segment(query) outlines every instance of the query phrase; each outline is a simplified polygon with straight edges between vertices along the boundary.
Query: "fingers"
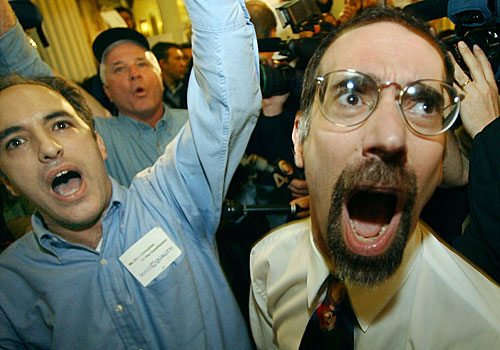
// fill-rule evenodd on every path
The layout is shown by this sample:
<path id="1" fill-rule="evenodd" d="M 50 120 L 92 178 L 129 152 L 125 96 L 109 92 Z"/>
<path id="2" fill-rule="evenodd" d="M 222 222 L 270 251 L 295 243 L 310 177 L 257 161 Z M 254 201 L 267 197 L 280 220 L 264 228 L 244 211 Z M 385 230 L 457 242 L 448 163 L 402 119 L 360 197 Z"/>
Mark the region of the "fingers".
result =
<path id="1" fill-rule="evenodd" d="M 294 204 L 301 208 L 301 209 L 295 216 L 298 218 L 303 218 L 308 216 L 309 214 L 309 195 L 301 197 L 295 199 L 290 202 L 290 204 Z"/>
<path id="2" fill-rule="evenodd" d="M 288 187 L 290 189 L 292 196 L 296 198 L 308 195 L 308 191 L 307 182 L 304 180 L 297 179 L 293 179 Z"/>
<path id="3" fill-rule="evenodd" d="M 485 79 L 490 85 L 495 86 L 495 89 L 498 90 L 495 79 L 494 73 L 490 63 L 486 55 L 483 51 L 478 45 L 474 45 L 473 50 L 474 54 L 480 65 L 484 74 Z"/>
<path id="4" fill-rule="evenodd" d="M 490 85 L 490 87 L 497 91 L 497 89 L 493 71 L 490 63 L 486 55 L 478 45 L 474 45 L 472 53 L 471 49 L 462 41 L 458 43 L 458 47 L 459 51 L 463 58 L 465 63 L 469 69 L 472 81 L 478 83 L 479 85 L 486 84 Z M 457 80 L 457 82 L 463 85 L 467 78 L 463 79 L 465 80 Z M 465 77 L 459 73 L 460 79 L 462 79 Z"/>

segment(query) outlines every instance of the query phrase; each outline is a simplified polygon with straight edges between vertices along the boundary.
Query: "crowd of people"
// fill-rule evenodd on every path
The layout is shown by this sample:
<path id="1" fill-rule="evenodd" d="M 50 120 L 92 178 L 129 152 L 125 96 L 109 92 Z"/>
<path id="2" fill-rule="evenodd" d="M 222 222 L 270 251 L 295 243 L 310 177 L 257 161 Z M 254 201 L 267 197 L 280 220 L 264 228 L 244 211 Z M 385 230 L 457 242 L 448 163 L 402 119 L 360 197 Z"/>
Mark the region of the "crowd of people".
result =
<path id="1" fill-rule="evenodd" d="M 109 28 L 98 35 L 91 45 L 100 72 L 95 78 L 117 115 L 111 116 L 84 89 L 57 75 L 28 43 L 28 39 L 7 0 L 0 1 L 0 179 L 9 195 L 27 200 L 33 208 L 30 231 L 15 240 L 3 222 L 0 261 L 0 349 L 329 349 L 445 349 L 496 348 L 500 346 L 500 224 L 497 154 L 500 106 L 494 71 L 480 46 L 457 45 L 469 72 L 465 72 L 431 28 L 414 14 L 397 8 L 349 2 L 310 58 L 299 57 L 307 66 L 304 72 L 292 59 L 277 64 L 274 54 L 260 51 L 257 39 L 276 37 L 277 21 L 267 3 L 258 0 L 185 0 L 193 30 L 192 58 L 180 44 L 161 42 L 151 48 L 147 38 L 134 29 L 133 14 L 126 8 L 118 8 L 128 28 Z M 229 225 L 221 219 L 227 198 L 246 204 L 296 203 L 304 210 L 296 216 L 256 215 Z M 470 199 L 461 210 L 471 218 L 463 224 L 457 209 L 446 217 L 428 204 L 442 201 L 435 189 L 465 188 Z M 298 95 L 292 88 L 261 93 L 263 81 L 274 70 L 293 67 L 302 87 Z M 458 122 L 473 141 L 470 155 L 464 153 L 455 129 Z M 268 160 L 266 172 L 245 172 L 252 159 Z M 439 232 L 437 223 L 460 222 L 451 234 Z M 326 22 L 333 1 L 317 0 Z M 277 174 L 278 164 L 286 163 L 290 172 Z"/>

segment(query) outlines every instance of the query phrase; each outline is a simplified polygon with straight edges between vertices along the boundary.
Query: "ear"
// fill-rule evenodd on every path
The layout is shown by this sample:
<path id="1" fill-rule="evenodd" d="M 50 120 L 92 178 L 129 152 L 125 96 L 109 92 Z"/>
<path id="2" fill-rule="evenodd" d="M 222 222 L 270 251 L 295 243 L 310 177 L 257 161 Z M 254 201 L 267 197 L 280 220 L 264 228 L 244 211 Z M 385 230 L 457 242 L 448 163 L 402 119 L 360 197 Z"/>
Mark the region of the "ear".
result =
<path id="1" fill-rule="evenodd" d="M 106 147 L 102 138 L 97 131 L 94 131 L 96 136 L 96 141 L 99 149 L 103 158 L 103 160 L 106 160 L 108 156 L 107 154 Z"/>
<path id="2" fill-rule="evenodd" d="M 2 174 L 1 176 L 0 174 L 0 180 L 11 194 L 16 197 L 20 196 L 19 192 L 14 189 L 14 187 L 6 177 Z"/>
<path id="3" fill-rule="evenodd" d="M 294 157 L 295 163 L 297 167 L 302 168 L 304 167 L 303 152 L 303 146 L 301 142 L 300 142 L 298 126 L 301 117 L 300 113 L 297 113 L 296 116 L 294 123 L 294 126 L 292 134 L 292 138 L 294 146 Z"/>
<path id="4" fill-rule="evenodd" d="M 103 84 L 103 89 L 106 95 L 111 102 L 114 103 L 114 102 L 112 98 L 110 90 L 108 86 Z"/>

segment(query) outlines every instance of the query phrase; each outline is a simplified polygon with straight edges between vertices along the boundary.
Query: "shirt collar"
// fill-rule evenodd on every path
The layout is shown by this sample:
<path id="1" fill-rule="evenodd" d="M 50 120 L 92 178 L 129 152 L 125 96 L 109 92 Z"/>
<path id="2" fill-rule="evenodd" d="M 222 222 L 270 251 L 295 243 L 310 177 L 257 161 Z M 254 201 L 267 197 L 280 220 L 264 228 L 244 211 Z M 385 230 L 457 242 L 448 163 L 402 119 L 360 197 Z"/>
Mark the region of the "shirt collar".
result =
<path id="1" fill-rule="evenodd" d="M 141 121 L 119 112 L 117 116 L 115 117 L 121 120 L 121 122 L 127 122 L 133 125 L 138 126 L 147 126 L 151 128 L 151 127 L 148 123 Z M 171 107 L 164 103 L 163 104 L 164 108 L 164 112 L 162 116 L 159 120 L 158 123 L 161 119 L 167 121 L 168 119 L 167 117 L 171 108 Z"/>
<path id="2" fill-rule="evenodd" d="M 320 297 L 320 290 L 325 280 L 330 273 L 329 265 L 323 256 L 316 247 L 314 243 L 313 235 L 311 230 L 309 230 L 309 261 L 308 266 L 306 287 L 307 289 L 307 298 L 308 308 L 314 307 Z"/>
<path id="3" fill-rule="evenodd" d="M 411 235 L 406 245 L 401 264 L 390 278 L 386 280 L 383 284 L 373 288 L 365 288 L 346 284 L 351 303 L 360 325 L 361 329 L 365 332 L 376 317 L 386 306 L 401 288 L 416 265 L 417 259 L 421 254 L 422 244 L 421 246 L 422 238 L 421 226 L 419 222 L 416 228 Z M 330 273 L 329 264 L 316 247 L 313 238 L 312 231 L 309 231 L 309 238 L 310 243 L 309 252 L 309 260 L 306 286 L 308 307 L 312 308 L 321 296 L 321 288 L 325 280 Z"/>
<path id="4" fill-rule="evenodd" d="M 53 233 L 46 229 L 43 218 L 37 211 L 32 217 L 32 225 L 34 233 L 39 243 L 44 247 L 52 251 L 50 245 L 55 244 L 60 247 L 65 248 L 63 247 L 69 248 L 76 246 L 81 247 L 80 245 L 76 245 L 65 240 L 58 235 Z M 126 193 L 126 189 L 113 179 L 110 177 L 112 185 L 112 194 L 110 202 L 104 213 L 102 222 L 104 223 L 109 216 L 125 201 Z M 103 227 L 102 241 L 105 241 L 107 231 Z M 45 244 L 44 241 L 53 242 Z"/>

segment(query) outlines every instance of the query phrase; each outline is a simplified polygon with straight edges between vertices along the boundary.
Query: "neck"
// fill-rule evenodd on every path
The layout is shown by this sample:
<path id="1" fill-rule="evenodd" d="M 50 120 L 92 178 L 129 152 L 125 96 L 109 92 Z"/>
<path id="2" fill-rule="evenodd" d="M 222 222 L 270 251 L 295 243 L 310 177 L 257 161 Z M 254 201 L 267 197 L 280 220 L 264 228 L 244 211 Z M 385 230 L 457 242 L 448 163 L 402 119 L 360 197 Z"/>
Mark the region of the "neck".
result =
<path id="1" fill-rule="evenodd" d="M 154 130 L 156 127 L 156 125 L 158 121 L 162 118 L 164 111 L 164 106 L 161 102 L 161 106 L 153 111 L 149 111 L 142 113 L 137 113 L 133 114 L 121 113 L 127 116 L 142 122 L 144 122 L 151 126 Z"/>
<path id="2" fill-rule="evenodd" d="M 171 76 L 167 74 L 164 74 L 163 77 L 163 81 L 167 86 L 172 87 L 176 86 L 179 80 L 174 77 Z"/>
<path id="3" fill-rule="evenodd" d="M 83 227 L 79 227 L 76 225 L 64 225 L 44 219 L 43 214 L 41 214 L 43 220 L 47 229 L 51 232 L 59 236 L 70 243 L 82 245 L 90 248 L 95 249 L 99 243 L 102 237 L 102 213 L 97 221 L 88 226 Z"/>

